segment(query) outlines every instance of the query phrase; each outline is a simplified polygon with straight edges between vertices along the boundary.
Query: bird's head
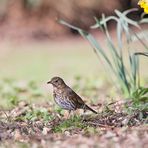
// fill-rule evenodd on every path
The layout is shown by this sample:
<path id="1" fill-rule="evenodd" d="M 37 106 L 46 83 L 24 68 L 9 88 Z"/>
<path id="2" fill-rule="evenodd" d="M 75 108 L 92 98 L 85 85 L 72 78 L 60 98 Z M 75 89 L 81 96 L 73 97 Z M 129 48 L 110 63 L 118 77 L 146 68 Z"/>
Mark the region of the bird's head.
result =
<path id="1" fill-rule="evenodd" d="M 52 84 L 54 88 L 55 87 L 60 88 L 67 86 L 66 85 L 63 79 L 59 77 L 54 77 L 49 81 L 48 80 L 47 84 Z"/>

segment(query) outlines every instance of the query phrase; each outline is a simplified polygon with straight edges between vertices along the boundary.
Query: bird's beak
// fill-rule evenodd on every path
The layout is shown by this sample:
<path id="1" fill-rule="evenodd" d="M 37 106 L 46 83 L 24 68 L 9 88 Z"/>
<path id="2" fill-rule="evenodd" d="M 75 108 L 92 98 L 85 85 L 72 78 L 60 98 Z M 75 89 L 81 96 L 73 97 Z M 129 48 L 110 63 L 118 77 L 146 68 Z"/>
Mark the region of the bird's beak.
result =
<path id="1" fill-rule="evenodd" d="M 51 81 L 48 81 L 47 84 L 52 84 Z"/>

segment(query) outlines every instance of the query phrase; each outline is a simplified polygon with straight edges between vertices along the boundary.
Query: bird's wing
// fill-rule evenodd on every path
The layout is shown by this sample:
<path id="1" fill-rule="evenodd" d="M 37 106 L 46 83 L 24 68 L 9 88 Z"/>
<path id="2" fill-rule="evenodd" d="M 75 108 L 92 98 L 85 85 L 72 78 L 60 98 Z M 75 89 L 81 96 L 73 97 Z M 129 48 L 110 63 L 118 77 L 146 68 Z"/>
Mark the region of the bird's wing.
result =
<path id="1" fill-rule="evenodd" d="M 74 92 L 70 87 L 68 87 L 66 93 L 67 91 L 67 95 L 70 101 L 74 103 L 72 104 L 75 104 L 77 109 L 78 108 L 79 108 L 92 111 L 92 112 L 97 114 L 97 112 L 85 104 L 85 103 L 81 98 L 81 97 Z"/>
<path id="2" fill-rule="evenodd" d="M 78 95 L 70 88 L 68 88 L 67 91 L 67 95 L 72 102 L 77 105 L 78 108 L 84 105 L 85 103 L 84 102 L 79 95 Z"/>

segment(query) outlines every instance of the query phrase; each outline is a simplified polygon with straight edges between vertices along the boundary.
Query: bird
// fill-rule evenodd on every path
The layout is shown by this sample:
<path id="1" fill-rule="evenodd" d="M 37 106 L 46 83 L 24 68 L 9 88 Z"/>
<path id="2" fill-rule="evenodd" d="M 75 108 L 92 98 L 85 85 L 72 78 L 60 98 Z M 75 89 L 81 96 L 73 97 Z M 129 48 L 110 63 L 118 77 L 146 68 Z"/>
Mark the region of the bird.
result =
<path id="1" fill-rule="evenodd" d="M 51 79 L 51 80 L 46 83 L 48 84 L 52 84 L 53 88 L 53 97 L 57 105 L 61 107 L 61 108 L 69 111 L 69 113 L 68 118 L 72 110 L 73 111 L 74 111 L 78 109 L 83 109 L 85 113 L 86 110 L 88 110 L 96 114 L 98 114 L 97 112 L 87 105 L 85 103 L 79 95 L 77 94 L 67 85 L 66 84 L 62 78 L 56 76 Z"/>

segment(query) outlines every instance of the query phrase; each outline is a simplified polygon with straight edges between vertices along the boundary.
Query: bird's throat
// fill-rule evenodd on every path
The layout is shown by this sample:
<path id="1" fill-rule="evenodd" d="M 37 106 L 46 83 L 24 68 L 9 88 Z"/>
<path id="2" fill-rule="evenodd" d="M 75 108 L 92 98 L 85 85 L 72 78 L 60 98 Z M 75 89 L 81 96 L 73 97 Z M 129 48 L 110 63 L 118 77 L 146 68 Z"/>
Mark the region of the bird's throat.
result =
<path id="1" fill-rule="evenodd" d="M 63 86 L 53 86 L 53 90 L 56 92 L 60 93 L 64 92 L 65 88 L 65 85 L 61 85 Z"/>

